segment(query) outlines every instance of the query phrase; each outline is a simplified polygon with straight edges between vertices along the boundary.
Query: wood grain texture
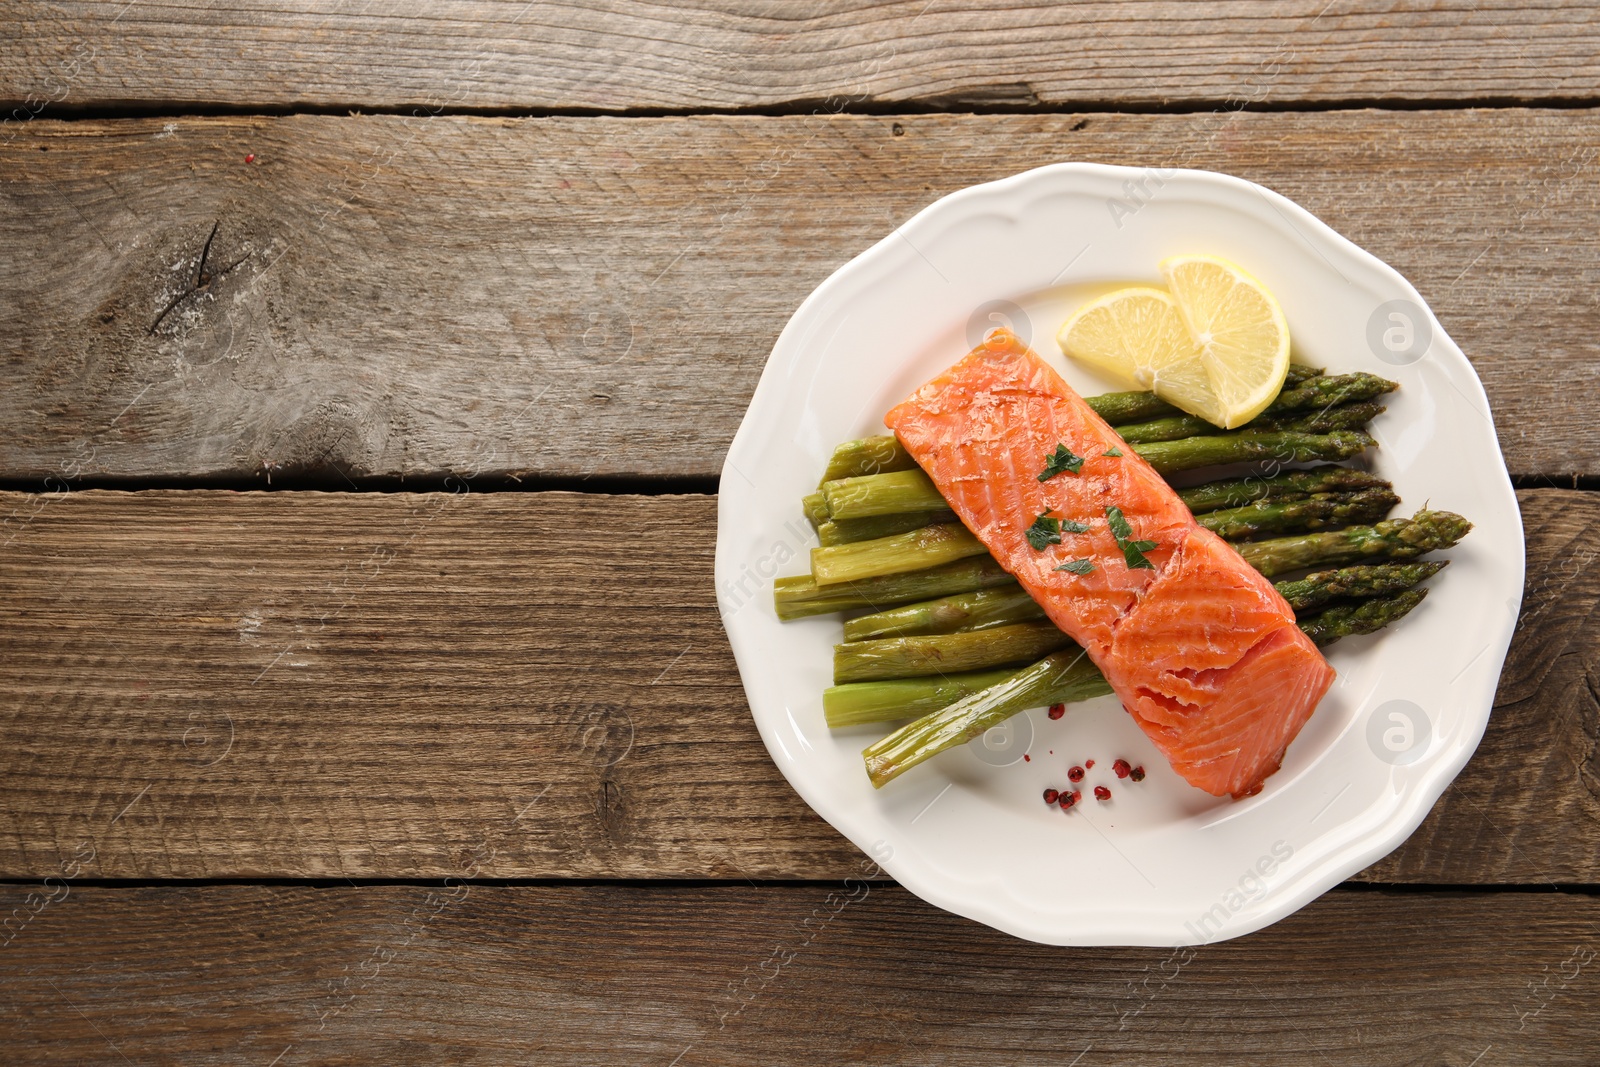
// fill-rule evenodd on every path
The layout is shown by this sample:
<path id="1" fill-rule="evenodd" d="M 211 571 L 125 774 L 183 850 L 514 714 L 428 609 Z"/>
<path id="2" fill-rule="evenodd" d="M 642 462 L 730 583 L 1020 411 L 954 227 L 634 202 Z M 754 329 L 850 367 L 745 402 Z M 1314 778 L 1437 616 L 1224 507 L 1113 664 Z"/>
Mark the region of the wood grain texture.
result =
<path id="1" fill-rule="evenodd" d="M 1100 1064 L 1185 1067 L 1246 1064 L 1592 1065 L 1600 982 L 1600 902 L 1586 895 L 1511 893 L 1467 895 L 1334 891 L 1272 927 L 1240 940 L 1186 949 L 1060 949 L 1026 943 L 934 909 L 897 888 L 856 881 L 789 887 L 172 887 L 111 890 L 62 884 L 0 954 L 0 1017 L 9 1063 L 360 1064 L 506 1063 L 579 1064 Z M 26 907 L 25 887 L 4 886 L 0 905 Z"/>
<path id="2" fill-rule="evenodd" d="M 1519 492 L 1527 551 L 1527 578 L 1517 628 L 1498 688 L 1493 714 L 1474 758 L 1403 847 L 1362 874 L 1371 880 L 1424 881 L 1423 867 L 1451 882 L 1520 882 L 1530 867 L 1546 870 L 1545 880 L 1560 882 L 1594 882 L 1600 867 L 1594 854 L 1600 839 L 1600 562 L 1600 494 L 1541 490 Z M 1581 846 L 1567 838 L 1564 827 L 1588 827 L 1596 839 Z"/>
<path id="3" fill-rule="evenodd" d="M 836 878 L 855 870 L 861 855 L 808 809 L 781 778 L 755 733 L 715 606 L 712 573 L 714 498 L 571 495 L 155 492 L 5 496 L 7 542 L 0 563 L 0 691 L 6 747 L 0 786 L 0 877 L 43 878 L 86 840 L 96 849 L 96 878 L 437 878 L 459 873 L 477 849 L 492 848 L 491 877 Z M 1474 759 L 1413 839 L 1363 878 L 1428 883 L 1600 882 L 1600 621 L 1599 498 L 1545 489 L 1523 493 L 1533 585 L 1492 724 Z M 744 594 L 732 587 L 721 594 L 736 609 Z"/>
<path id="4" fill-rule="evenodd" d="M 580 5 L 501 0 L 447 0 L 423 7 L 320 0 L 193 6 L 104 0 L 49 4 L 17 0 L 0 17 L 0 96 L 9 108 L 155 106 L 592 109 L 925 105 L 946 107 L 1111 104 L 1122 106 L 1204 106 L 1370 100 L 1552 99 L 1592 96 L 1600 75 L 1600 22 L 1591 6 L 1570 2 L 1530 6 L 1499 0 L 1470 4 L 1237 0 L 1198 7 L 1173 0 L 1051 4 L 1002 0 L 949 6 L 920 0 L 832 3 L 801 8 L 736 0 L 666 5 L 620 0 Z"/>
<path id="5" fill-rule="evenodd" d="M 0 364 L 11 386 L 0 395 L 0 478 L 316 477 L 333 489 L 376 476 L 436 478 L 442 471 L 545 476 L 715 476 L 774 338 L 803 297 L 834 269 L 944 192 L 1059 159 L 1202 166 L 1253 178 L 1294 198 L 1414 280 L 1484 377 L 1512 471 L 1553 476 L 1600 473 L 1600 429 L 1588 407 L 1600 384 L 1600 268 L 1589 237 L 1600 225 L 1600 111 L 1371 112 L 1300 114 L 491 120 L 301 117 L 25 124 L 0 155 Z M 214 224 L 203 290 L 187 295 Z"/>

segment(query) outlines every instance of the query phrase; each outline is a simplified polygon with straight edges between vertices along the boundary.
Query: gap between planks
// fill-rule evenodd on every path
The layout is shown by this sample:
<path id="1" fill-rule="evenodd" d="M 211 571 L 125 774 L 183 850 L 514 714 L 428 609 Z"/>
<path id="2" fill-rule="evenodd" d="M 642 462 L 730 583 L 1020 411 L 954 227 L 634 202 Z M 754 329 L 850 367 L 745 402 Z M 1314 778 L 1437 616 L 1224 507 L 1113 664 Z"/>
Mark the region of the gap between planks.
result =
<path id="1" fill-rule="evenodd" d="M 1165 116 L 1213 116 L 1238 112 L 1306 114 L 1375 110 L 1401 112 L 1559 110 L 1585 110 L 1600 107 L 1600 95 L 1575 95 L 1548 97 L 1488 96 L 1434 101 L 1391 97 L 1356 97 L 1325 101 L 1246 101 L 1239 105 L 1222 98 L 1140 104 L 1088 98 L 1042 105 L 975 104 L 953 107 L 907 102 L 849 102 L 831 107 L 820 101 L 800 101 L 780 106 L 604 109 L 588 108 L 446 107 L 428 111 L 427 118 L 489 118 L 519 120 L 562 118 L 635 120 L 727 117 L 770 118 L 816 117 L 822 115 L 890 118 L 944 115 L 973 118 L 1028 115 L 1078 116 L 1087 113 Z M 202 101 L 173 99 L 141 105 L 73 107 L 64 103 L 50 110 L 48 118 L 65 123 L 210 118 L 290 118 L 300 116 L 415 117 L 416 105 L 371 106 L 353 103 L 230 106 Z"/>

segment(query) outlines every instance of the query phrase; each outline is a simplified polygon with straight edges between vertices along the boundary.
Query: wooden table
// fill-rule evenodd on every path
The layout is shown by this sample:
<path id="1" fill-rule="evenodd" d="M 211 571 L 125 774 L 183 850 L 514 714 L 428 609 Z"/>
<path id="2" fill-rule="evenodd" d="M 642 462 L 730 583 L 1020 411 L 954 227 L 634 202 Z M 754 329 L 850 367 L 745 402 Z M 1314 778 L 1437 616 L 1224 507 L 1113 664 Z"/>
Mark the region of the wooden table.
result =
<path id="1" fill-rule="evenodd" d="M 1600 434 L 1600 257 L 1600 15 L 1574 2 L 992 3 L 687 4 L 273 0 L 257 5 L 13 1 L 0 16 L 0 332 L 0 703 L 0 1058 L 8 1063 L 1111 1064 L 1595 1064 L 1600 1057 Z M 711 576 L 717 470 L 772 342 L 792 309 L 828 273 L 942 193 L 1065 159 L 1220 169 L 1281 190 L 1413 279 L 1479 369 L 1527 523 L 1529 585 L 1494 715 L 1477 755 L 1416 834 L 1391 856 L 1266 932 L 1196 950 L 1060 950 L 1022 943 L 859 877 L 864 858 L 796 798 L 759 744 L 715 608 Z"/>

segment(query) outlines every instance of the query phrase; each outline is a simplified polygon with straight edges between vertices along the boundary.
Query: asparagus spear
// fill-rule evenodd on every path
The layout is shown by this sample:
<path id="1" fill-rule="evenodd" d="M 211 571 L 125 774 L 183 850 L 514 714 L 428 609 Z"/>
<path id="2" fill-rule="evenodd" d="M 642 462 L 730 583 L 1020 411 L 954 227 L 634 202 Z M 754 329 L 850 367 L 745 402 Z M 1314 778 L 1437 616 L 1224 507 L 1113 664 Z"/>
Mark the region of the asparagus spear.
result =
<path id="1" fill-rule="evenodd" d="M 836 447 L 823 475 L 822 483 L 838 479 L 914 469 L 917 464 L 893 435 L 879 435 L 842 443 Z"/>
<path id="2" fill-rule="evenodd" d="M 1364 372 L 1311 378 L 1291 388 L 1284 388 L 1262 414 L 1271 416 L 1284 412 L 1328 408 L 1336 405 L 1373 399 L 1398 388 L 1398 383 Z"/>
<path id="3" fill-rule="evenodd" d="M 875 787 L 880 787 L 910 768 L 947 749 L 971 740 L 1018 712 L 1051 703 L 1064 702 L 1063 693 L 1087 693 L 1096 695 L 1106 685 L 1103 677 L 1082 649 L 1075 646 L 1048 655 L 996 685 L 961 699 L 939 711 L 919 718 L 864 749 L 863 754 L 869 776 Z"/>
<path id="4" fill-rule="evenodd" d="M 831 517 L 835 519 L 852 519 L 894 514 L 912 510 L 937 510 L 949 507 L 930 478 L 920 470 L 905 471 L 846 478 L 824 483 L 822 491 L 827 502 Z"/>
<path id="5" fill-rule="evenodd" d="M 1424 510 L 1409 519 L 1399 518 L 1332 531 L 1285 536 L 1235 545 L 1245 560 L 1270 577 L 1301 569 L 1328 567 L 1374 559 L 1406 560 L 1456 544 L 1473 526 L 1456 513 Z M 992 557 L 985 554 L 942 566 L 833 585 L 818 585 L 809 575 L 779 579 L 775 584 L 775 602 L 780 619 L 788 619 L 861 607 L 879 608 L 1002 585 L 1011 580 Z"/>
<path id="6" fill-rule="evenodd" d="M 821 480 L 822 484 L 833 480 L 916 469 L 916 463 L 894 435 L 877 435 L 841 443 L 835 448 Z M 1159 418 L 1170 418 L 1181 422 L 1187 429 L 1173 436 L 1140 438 L 1147 441 L 1166 440 L 1218 431 L 1215 426 L 1197 417 L 1187 415 L 1148 392 L 1123 392 L 1085 398 L 1086 402 L 1111 425 L 1116 426 Z M 1280 398 L 1288 394 L 1299 407 L 1311 407 L 1313 397 L 1296 389 L 1323 375 L 1322 369 L 1291 363 Z M 1344 383 L 1345 399 L 1352 399 L 1365 388 L 1371 390 L 1370 375 L 1346 375 L 1324 380 Z M 1328 432 L 1334 429 L 1356 428 L 1374 416 L 1370 415 L 1358 423 L 1329 425 L 1325 428 L 1299 427 L 1310 432 Z M 1339 394 L 1338 388 L 1331 392 L 1325 384 L 1320 390 L 1330 395 Z M 1359 386 L 1347 381 L 1353 378 L 1363 379 Z M 1136 440 L 1124 433 L 1124 439 L 1132 443 Z"/>
<path id="7" fill-rule="evenodd" d="M 941 634 L 1044 619 L 1043 609 L 1019 586 L 1005 586 L 894 607 L 844 622 L 845 641 L 858 641 L 884 637 Z M 1275 587 L 1295 611 L 1304 613 L 1338 599 L 1385 596 L 1413 587 L 1442 570 L 1448 561 L 1416 561 L 1403 563 L 1360 565 L 1312 572 L 1302 578 L 1277 582 Z"/>
<path id="8" fill-rule="evenodd" d="M 1117 426 L 1184 414 L 1181 410 L 1156 397 L 1153 393 L 1146 391 L 1131 391 L 1110 393 L 1084 398 L 1089 407 L 1110 425 Z"/>
<path id="9" fill-rule="evenodd" d="M 1034 622 L 947 634 L 892 638 L 844 643 L 835 646 L 834 684 L 924 676 L 932 673 L 961 672 L 1024 663 L 1073 644 L 1072 640 L 1050 622 Z"/>
<path id="10" fill-rule="evenodd" d="M 1049 622 L 1024 622 L 978 629 L 965 629 L 947 633 L 848 641 L 835 647 L 835 684 L 978 669 L 1034 659 L 1041 653 L 1065 646 L 1069 639 Z M 1368 608 L 1358 612 L 1354 606 L 1340 605 L 1322 611 L 1317 631 L 1306 630 L 1319 643 L 1380 628 L 1398 609 L 1397 597 L 1437 571 L 1443 564 L 1411 564 L 1324 571 L 1295 582 L 1282 583 L 1279 590 L 1297 611 L 1311 611 L 1338 597 L 1353 596 L 1392 602 L 1388 608 Z M 1369 629 L 1348 629 L 1352 626 L 1373 624 Z M 1346 629 L 1329 630 L 1336 625 Z"/>
<path id="11" fill-rule="evenodd" d="M 1447 566 L 1448 560 L 1353 566 L 1314 572 L 1300 579 L 1276 582 L 1276 589 L 1299 615 L 1303 615 L 1336 599 L 1388 597 L 1418 585 Z"/>
<path id="12" fill-rule="evenodd" d="M 1315 572 L 1300 579 L 1276 583 L 1276 588 L 1301 618 L 1302 629 L 1320 644 L 1358 633 L 1368 633 L 1399 618 L 1411 608 L 1392 598 L 1440 572 L 1448 561 L 1421 561 L 1404 563 L 1356 566 Z M 969 676 L 907 678 L 888 683 L 858 683 L 834 686 L 824 691 L 823 706 L 829 725 L 850 725 L 909 717 L 934 711 L 1014 673 L 1002 671 Z M 1343 598 L 1388 598 L 1383 606 L 1359 613 L 1342 604 L 1339 615 L 1315 614 L 1334 600 Z M 938 600 L 928 605 L 921 604 L 861 618 L 846 624 L 846 638 L 850 637 L 850 626 L 941 604 Z M 1033 600 L 1020 590 L 1001 590 L 997 593 Z M 1064 702 L 1067 698 L 1058 696 L 1048 702 Z M 929 612 L 930 621 L 939 613 Z"/>
<path id="13" fill-rule="evenodd" d="M 824 494 L 819 491 L 802 497 L 802 507 L 806 518 L 813 527 L 818 529 L 829 520 L 828 508 Z"/>
<path id="14" fill-rule="evenodd" d="M 1084 398 L 1088 405 L 1110 425 L 1119 426 L 1171 416 L 1183 416 L 1183 412 L 1147 391 L 1130 391 L 1109 393 Z M 1322 369 L 1291 363 L 1282 392 L 1288 393 L 1324 374 Z"/>
<path id="15" fill-rule="evenodd" d="M 1422 601 L 1427 592 L 1427 588 L 1414 588 L 1391 596 L 1375 598 L 1331 607 L 1302 621 L 1299 626 L 1320 646 L 1325 646 L 1345 637 L 1373 633 L 1408 613 Z"/>
<path id="16" fill-rule="evenodd" d="M 1356 428 L 1383 410 L 1380 405 L 1366 404 L 1358 410 L 1354 402 L 1369 400 L 1397 388 L 1396 383 L 1365 373 L 1323 377 L 1323 370 L 1292 363 L 1281 394 L 1252 425 L 1321 433 Z M 1086 402 L 1112 426 L 1130 426 L 1121 436 L 1133 444 L 1142 424 L 1158 419 L 1170 424 L 1168 435 L 1137 438 L 1146 441 L 1169 440 L 1219 431 L 1212 423 L 1186 414 L 1148 392 L 1120 392 L 1085 398 Z M 847 478 L 917 469 L 916 462 L 893 435 L 875 435 L 838 444 L 826 468 L 821 483 Z M 1293 418 L 1284 414 L 1320 408 L 1325 414 L 1342 405 L 1341 413 L 1332 421 L 1316 421 L 1316 416 Z"/>
<path id="17" fill-rule="evenodd" d="M 987 554 L 987 546 L 959 523 L 928 526 L 876 539 L 829 547 L 811 549 L 811 571 L 817 584 L 823 586 L 919 570 L 965 558 Z"/>
<path id="18" fill-rule="evenodd" d="M 1263 502 L 1205 513 L 1197 517 L 1198 523 L 1232 543 L 1271 533 L 1286 533 L 1373 522 L 1383 518 L 1400 498 L 1389 489 L 1369 489 L 1347 494 L 1320 494 L 1299 500 Z"/>
<path id="19" fill-rule="evenodd" d="M 858 641 L 884 637 L 941 634 L 1044 619 L 1043 611 L 1027 592 L 1016 586 L 1003 586 L 898 607 L 845 621 L 844 632 L 845 641 Z"/>
<path id="20" fill-rule="evenodd" d="M 1312 378 L 1324 375 L 1324 369 L 1297 363 L 1291 362 L 1286 373 L 1284 389 L 1292 388 L 1301 384 Z"/>
<path id="21" fill-rule="evenodd" d="M 1366 434 L 1349 430 L 1321 435 L 1288 431 L 1244 431 L 1138 445 L 1133 447 L 1161 473 L 1257 460 L 1294 461 L 1341 459 L 1355 455 L 1374 443 Z M 914 510 L 936 510 L 946 508 L 946 502 L 930 478 L 920 469 L 842 479 L 825 483 L 822 491 L 833 520 L 888 515 Z"/>
<path id="22" fill-rule="evenodd" d="M 1142 444 L 1178 440 L 1194 436 L 1214 435 L 1225 431 L 1208 421 L 1195 416 L 1180 413 L 1148 421 L 1123 425 L 1116 428 L 1119 435 L 1130 444 Z"/>
<path id="23" fill-rule="evenodd" d="M 919 716 L 942 709 L 960 699 L 1009 679 L 1017 671 L 1014 667 L 993 670 L 837 685 L 823 691 L 823 706 L 826 722 L 831 729 Z M 1082 695 L 1076 699 L 1087 699 L 1095 693 Z"/>
<path id="24" fill-rule="evenodd" d="M 819 586 L 918 570 L 987 552 L 985 546 L 960 524 L 929 525 L 874 539 L 821 547 L 811 550 L 812 573 Z M 1388 489 L 1375 489 L 1346 494 L 1323 494 L 1297 501 L 1259 503 L 1208 513 L 1199 518 L 1200 523 L 1231 542 L 1254 538 L 1264 534 L 1296 532 L 1380 520 L 1400 499 Z M 879 522 L 896 516 L 881 516 L 876 519 L 844 520 L 864 523 Z"/>
<path id="25" fill-rule="evenodd" d="M 1265 427 L 1311 433 L 1330 433 L 1343 430 L 1360 430 L 1386 410 L 1385 406 L 1376 402 L 1368 401 L 1347 403 L 1324 409 L 1280 415 L 1263 416 L 1258 421 Z"/>
<path id="26" fill-rule="evenodd" d="M 816 527 L 821 546 L 833 546 L 880 538 L 930 525 L 956 522 L 954 512 L 945 509 L 938 511 L 917 511 L 859 519 L 826 520 Z"/>
<path id="27" fill-rule="evenodd" d="M 1250 461 L 1271 460 L 1280 462 L 1346 459 L 1374 445 L 1373 439 L 1359 431 L 1344 431 L 1326 434 L 1309 434 L 1292 431 L 1240 431 L 1230 433 L 1135 445 L 1134 449 L 1160 473 L 1165 474 L 1204 467 Z"/>
<path id="28" fill-rule="evenodd" d="M 1354 526 L 1341 530 L 1284 537 L 1238 545 L 1239 553 L 1252 565 L 1268 577 L 1303 568 L 1338 565 L 1375 557 L 1397 560 L 1412 559 L 1427 552 L 1452 546 L 1470 531 L 1472 523 L 1451 512 L 1423 510 L 1410 519 L 1398 518 L 1383 521 L 1371 526 Z"/>
<path id="29" fill-rule="evenodd" d="M 861 608 L 881 609 L 889 606 L 1011 584 L 1015 581 L 991 556 L 980 556 L 924 570 L 820 587 L 809 574 L 777 579 L 774 585 L 775 610 L 780 619 L 786 620 Z"/>
<path id="30" fill-rule="evenodd" d="M 1253 475 L 1244 478 L 1221 480 L 1179 490 L 1178 495 L 1194 514 L 1228 508 L 1240 507 L 1255 501 L 1296 499 L 1319 493 L 1377 488 L 1391 489 L 1390 483 L 1367 471 L 1335 465 L 1327 465 L 1307 469 L 1290 471 L 1272 477 Z"/>
<path id="31" fill-rule="evenodd" d="M 1244 425 L 1240 430 L 1289 430 L 1310 433 L 1327 433 L 1339 430 L 1359 430 L 1385 410 L 1384 406 L 1375 402 L 1367 401 L 1339 405 L 1325 409 L 1309 411 L 1290 411 L 1275 415 L 1262 415 Z M 1210 436 L 1222 433 L 1222 429 L 1204 419 L 1189 415 L 1178 415 L 1118 427 L 1117 432 L 1129 444 L 1138 444 L 1177 440 L 1197 436 Z"/>
<path id="32" fill-rule="evenodd" d="M 923 716 L 864 749 L 863 756 L 874 787 L 880 787 L 910 768 L 947 749 L 972 739 L 1014 714 L 1028 708 L 1085 699 L 1107 693 L 1110 687 L 1081 650 L 1074 647 L 1045 657 L 994 686 L 962 698 L 940 710 Z M 1354 605 L 1334 607 L 1300 623 L 1302 630 L 1321 646 L 1347 636 L 1370 633 L 1401 618 L 1423 600 L 1426 590 L 1412 589 L 1394 595 L 1362 601 Z"/>

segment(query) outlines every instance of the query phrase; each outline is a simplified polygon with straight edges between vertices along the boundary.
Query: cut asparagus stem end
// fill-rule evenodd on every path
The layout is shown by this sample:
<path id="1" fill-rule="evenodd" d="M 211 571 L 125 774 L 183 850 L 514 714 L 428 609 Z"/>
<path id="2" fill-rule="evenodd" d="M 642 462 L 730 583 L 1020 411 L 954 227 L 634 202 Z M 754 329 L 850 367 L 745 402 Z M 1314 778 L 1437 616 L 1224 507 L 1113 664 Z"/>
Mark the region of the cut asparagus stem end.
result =
<path id="1" fill-rule="evenodd" d="M 937 673 L 973 671 L 1026 663 L 1046 654 L 1073 645 L 1070 638 L 1049 622 L 1033 622 L 946 634 L 888 638 L 844 643 L 835 646 L 833 682 L 837 684 L 925 676 Z"/>
<path id="2" fill-rule="evenodd" d="M 802 507 L 806 518 L 815 530 L 819 528 L 830 519 L 828 508 L 824 494 L 819 491 L 802 497 Z"/>
<path id="3" fill-rule="evenodd" d="M 987 554 L 987 547 L 966 528 L 958 524 L 929 526 L 872 540 L 815 549 L 811 550 L 811 571 L 817 584 L 823 586 L 921 570 L 966 558 Z"/>
<path id="4" fill-rule="evenodd" d="M 823 476 L 822 483 L 839 479 L 916 469 L 915 461 L 893 435 L 879 435 L 842 443 L 834 451 Z"/>
<path id="5" fill-rule="evenodd" d="M 961 698 L 986 689 L 1011 677 L 1015 669 L 1003 669 L 893 680 L 852 683 L 830 687 L 823 692 L 823 708 L 827 725 L 831 728 L 849 727 L 923 715 L 943 708 Z"/>
<path id="6" fill-rule="evenodd" d="M 832 519 L 856 519 L 921 510 L 944 510 L 948 505 L 930 478 L 920 470 L 904 471 L 847 478 L 826 482 L 822 489 Z"/>

